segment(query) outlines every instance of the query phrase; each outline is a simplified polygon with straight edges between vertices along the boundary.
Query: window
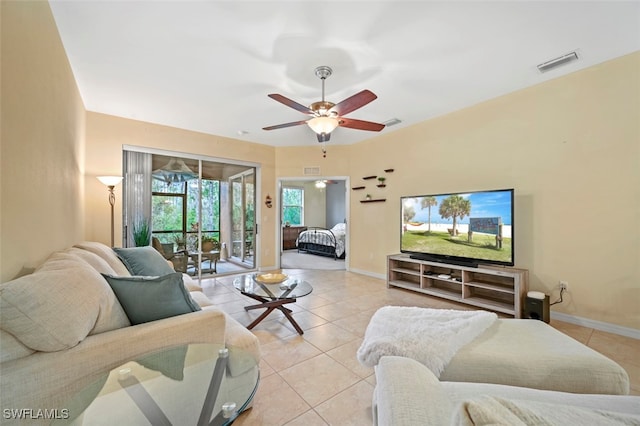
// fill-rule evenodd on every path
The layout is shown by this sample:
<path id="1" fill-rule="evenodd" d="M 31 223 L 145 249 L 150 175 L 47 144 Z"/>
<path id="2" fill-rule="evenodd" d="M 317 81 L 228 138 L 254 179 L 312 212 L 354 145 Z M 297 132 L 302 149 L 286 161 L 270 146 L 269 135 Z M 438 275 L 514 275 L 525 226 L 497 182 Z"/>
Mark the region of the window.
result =
<path id="1" fill-rule="evenodd" d="M 198 229 L 198 205 L 199 197 L 197 179 L 186 182 L 167 183 L 155 180 L 152 183 L 152 224 L 153 234 L 163 243 L 176 243 L 179 249 L 185 246 L 191 250 L 196 250 L 198 245 L 197 237 Z M 220 182 L 215 180 L 202 179 L 202 234 L 213 237 L 219 241 L 220 213 Z"/>
<path id="2" fill-rule="evenodd" d="M 283 199 L 283 213 L 282 211 L 283 222 L 292 225 L 304 225 L 304 217 L 303 213 L 304 207 L 304 189 L 293 187 L 283 187 L 282 193 Z"/>

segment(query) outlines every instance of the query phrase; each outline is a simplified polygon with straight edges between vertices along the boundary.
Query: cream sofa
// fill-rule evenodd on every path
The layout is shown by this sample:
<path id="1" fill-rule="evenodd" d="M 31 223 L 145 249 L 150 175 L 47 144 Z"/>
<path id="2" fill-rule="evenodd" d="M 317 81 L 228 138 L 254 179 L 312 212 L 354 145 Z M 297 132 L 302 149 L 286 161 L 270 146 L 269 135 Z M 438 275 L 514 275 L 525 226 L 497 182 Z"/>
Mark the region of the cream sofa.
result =
<path id="1" fill-rule="evenodd" d="M 102 274 L 125 277 L 131 273 L 111 248 L 96 242 L 84 242 L 66 250 L 54 253 L 35 272 L 0 285 L 0 403 L 3 415 L 0 421 L 7 421 L 7 409 L 60 409 L 69 397 L 105 372 L 131 359 L 161 348 L 190 343 L 225 343 L 234 356 L 229 367 L 232 375 L 241 375 L 249 365 L 259 362 L 260 350 L 257 338 L 243 326 L 220 310 L 214 307 L 198 285 L 185 274 L 184 285 L 191 297 L 203 309 L 168 318 L 132 325 L 111 288 Z"/>
<path id="2" fill-rule="evenodd" d="M 537 425 L 541 424 L 558 425 L 589 425 L 640 424 L 640 397 L 624 395 L 578 394 L 495 384 L 460 382 L 442 382 L 424 365 L 410 358 L 393 356 L 383 356 L 375 368 L 376 380 L 372 406 L 374 424 L 383 426 L 448 425 Z"/>

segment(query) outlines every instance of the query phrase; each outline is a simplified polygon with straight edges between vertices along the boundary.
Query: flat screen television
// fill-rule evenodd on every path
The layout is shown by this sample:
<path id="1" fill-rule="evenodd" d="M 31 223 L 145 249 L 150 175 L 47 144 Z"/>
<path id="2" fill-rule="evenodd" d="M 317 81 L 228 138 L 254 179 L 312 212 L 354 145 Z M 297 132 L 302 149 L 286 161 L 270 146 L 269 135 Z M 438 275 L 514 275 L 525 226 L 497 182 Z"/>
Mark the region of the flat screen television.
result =
<path id="1" fill-rule="evenodd" d="M 401 197 L 401 252 L 410 254 L 412 258 L 477 267 L 480 264 L 492 264 L 508 266 L 514 266 L 514 189 L 509 189 L 433 194 Z"/>

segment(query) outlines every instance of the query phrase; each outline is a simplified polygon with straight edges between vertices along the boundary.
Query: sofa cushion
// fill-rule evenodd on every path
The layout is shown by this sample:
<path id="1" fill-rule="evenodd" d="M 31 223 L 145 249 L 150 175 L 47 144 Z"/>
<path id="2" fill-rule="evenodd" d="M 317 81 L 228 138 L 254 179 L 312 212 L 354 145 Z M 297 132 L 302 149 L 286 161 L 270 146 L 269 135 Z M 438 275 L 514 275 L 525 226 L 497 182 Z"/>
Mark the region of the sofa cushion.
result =
<path id="1" fill-rule="evenodd" d="M 132 324 L 138 324 L 201 310 L 197 303 L 191 298 L 183 283 L 181 273 L 175 272 L 163 276 L 157 277 L 134 276 L 130 277 L 104 276 L 107 281 L 112 288 Z"/>
<path id="2" fill-rule="evenodd" d="M 48 269 L 35 272 L 0 285 L 0 318 L 3 328 L 14 336 L 29 348 L 39 351 L 56 351 L 70 348 L 76 345 L 86 337 L 95 326 L 100 314 L 101 295 L 100 286 L 95 280 L 97 272 L 91 268 L 76 265 L 65 269 Z"/>
<path id="3" fill-rule="evenodd" d="M 189 293 L 191 297 L 200 307 L 204 307 L 213 306 L 212 302 L 203 292 L 199 291 L 190 291 Z"/>
<path id="4" fill-rule="evenodd" d="M 52 270 L 58 270 L 60 271 L 71 270 L 76 267 L 81 267 L 90 269 L 87 273 L 91 276 L 91 280 L 84 281 L 93 293 L 98 299 L 98 316 L 94 326 L 89 333 L 89 335 L 96 334 L 128 326 L 131 325 L 123 309 L 111 288 L 102 277 L 98 270 L 93 267 L 93 264 L 100 264 L 102 268 L 111 269 L 106 262 L 96 255 L 86 251 L 86 253 L 97 257 L 98 261 L 94 258 L 89 264 L 85 259 L 88 256 L 77 253 L 84 251 L 76 248 L 76 252 L 66 251 L 53 253 L 37 270 L 42 273 L 46 273 Z M 74 297 L 71 294 L 67 297 Z M 71 280 L 75 277 L 69 277 Z"/>
<path id="5" fill-rule="evenodd" d="M 191 277 L 187 274 L 183 272 L 183 280 L 184 284 L 188 291 L 192 292 L 197 291 L 201 291 L 203 290 L 201 286 Z"/>
<path id="6" fill-rule="evenodd" d="M 250 369 L 254 365 L 260 362 L 261 355 L 257 337 L 249 330 L 225 312 L 226 319 L 225 332 L 225 339 L 226 345 L 230 352 L 230 357 L 228 366 L 231 376 L 238 376 Z M 217 309 L 212 306 L 205 309 Z"/>
<path id="7" fill-rule="evenodd" d="M 150 246 L 143 247 L 121 248 L 112 248 L 126 266 L 131 275 L 136 276 L 163 276 L 175 272 L 163 256 L 156 250 Z"/>
<path id="8" fill-rule="evenodd" d="M 98 242 L 82 242 L 75 245 L 74 247 L 89 251 L 99 256 L 104 260 L 116 271 L 116 275 L 121 276 L 129 276 L 131 275 L 126 266 L 122 262 L 115 252 L 110 247 Z"/>
<path id="9" fill-rule="evenodd" d="M 35 351 L 29 348 L 23 344 L 11 334 L 0 328 L 0 363 L 28 356 L 35 352 Z"/>
<path id="10" fill-rule="evenodd" d="M 600 353 L 563 333 L 542 321 L 523 319 L 502 318 L 497 320 L 486 331 L 456 353 L 439 378 L 443 381 L 460 381 L 482 383 L 492 383 L 576 393 L 628 395 L 630 387 L 628 374 L 620 365 Z"/>
<path id="11" fill-rule="evenodd" d="M 508 425 L 512 426 L 541 425 L 640 425 L 640 416 L 616 412 L 608 410 L 601 410 L 572 406 L 558 403 L 508 399 L 485 395 L 465 401 L 458 406 L 451 423 L 453 425 L 469 426 L 478 425 Z"/>
<path id="12" fill-rule="evenodd" d="M 117 272 L 108 262 L 98 255 L 90 251 L 81 249 L 76 247 L 72 247 L 64 252 L 76 256 L 84 261 L 88 264 L 99 273 L 103 274 L 118 275 Z"/>
<path id="13" fill-rule="evenodd" d="M 402 426 L 425 425 L 449 425 L 453 406 L 438 380 L 430 370 L 420 363 L 410 358 L 391 356 L 382 356 L 376 368 L 376 386 L 373 399 L 373 410 L 374 424 L 385 426 L 389 425 Z"/>

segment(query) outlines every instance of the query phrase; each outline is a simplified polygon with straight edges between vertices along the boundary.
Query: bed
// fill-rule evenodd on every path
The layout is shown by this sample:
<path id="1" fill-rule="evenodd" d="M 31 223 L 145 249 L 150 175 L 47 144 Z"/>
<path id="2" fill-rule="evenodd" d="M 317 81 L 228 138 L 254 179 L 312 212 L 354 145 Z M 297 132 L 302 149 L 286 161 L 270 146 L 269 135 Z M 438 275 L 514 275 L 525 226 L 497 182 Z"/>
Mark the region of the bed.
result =
<path id="1" fill-rule="evenodd" d="M 330 229 L 319 227 L 309 227 L 304 231 L 299 234 L 296 243 L 298 252 L 305 252 L 320 255 L 343 259 L 345 256 L 345 247 L 346 223 L 339 223 Z"/>

